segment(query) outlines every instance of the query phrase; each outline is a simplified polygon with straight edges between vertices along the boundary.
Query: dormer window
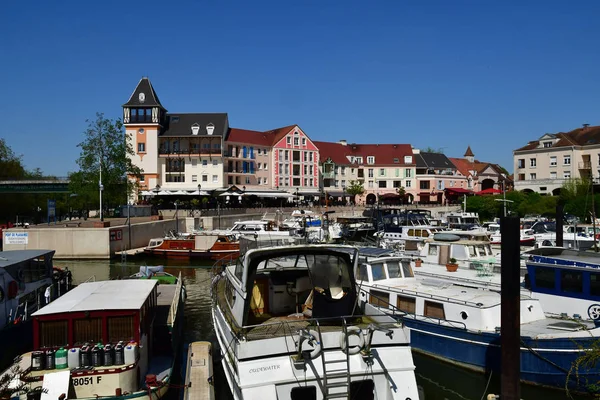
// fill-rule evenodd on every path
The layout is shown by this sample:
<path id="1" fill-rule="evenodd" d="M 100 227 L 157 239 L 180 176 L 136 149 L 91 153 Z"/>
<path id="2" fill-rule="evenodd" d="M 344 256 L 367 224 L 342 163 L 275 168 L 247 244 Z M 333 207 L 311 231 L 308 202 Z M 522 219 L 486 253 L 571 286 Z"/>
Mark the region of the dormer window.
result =
<path id="1" fill-rule="evenodd" d="M 412 156 L 404 156 L 404 163 L 407 164 L 411 164 L 413 163 L 413 159 Z"/>
<path id="2" fill-rule="evenodd" d="M 397 158 L 393 158 L 393 163 L 399 163 L 399 159 Z"/>
<path id="3" fill-rule="evenodd" d="M 170 118 L 170 122 L 173 123 L 178 123 L 179 121 L 179 116 L 171 116 Z"/>
<path id="4" fill-rule="evenodd" d="M 206 126 L 206 127 L 207 134 L 209 135 L 213 135 L 214 130 L 215 128 L 214 129 L 214 124 L 210 123 Z"/>
<path id="5" fill-rule="evenodd" d="M 367 164 L 374 164 L 375 162 L 375 157 L 373 156 L 368 156 L 367 159 Z"/>
<path id="6" fill-rule="evenodd" d="M 191 127 L 192 135 L 198 135 L 199 129 L 199 125 L 198 123 L 194 123 Z"/>
<path id="7" fill-rule="evenodd" d="M 552 142 L 543 142 L 543 146 L 544 148 L 548 148 L 552 147 Z"/>

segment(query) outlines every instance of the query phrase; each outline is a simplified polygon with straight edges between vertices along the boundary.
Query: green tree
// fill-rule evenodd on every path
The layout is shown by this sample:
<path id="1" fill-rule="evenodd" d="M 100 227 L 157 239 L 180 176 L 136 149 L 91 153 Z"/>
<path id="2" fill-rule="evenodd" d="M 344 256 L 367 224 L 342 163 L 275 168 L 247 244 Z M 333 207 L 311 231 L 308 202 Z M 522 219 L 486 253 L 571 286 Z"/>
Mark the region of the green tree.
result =
<path id="1" fill-rule="evenodd" d="M 346 193 L 351 196 L 352 196 L 352 200 L 355 205 L 356 203 L 356 198 L 357 194 L 359 196 L 363 194 L 365 190 L 364 189 L 362 182 L 360 181 L 351 180 L 350 182 L 349 180 L 349 186 L 346 187 Z"/>
<path id="2" fill-rule="evenodd" d="M 127 176 L 140 176 L 143 171 L 133 164 L 129 156 L 135 155 L 132 145 L 126 138 L 123 124 L 119 119 L 115 120 L 106 119 L 102 113 L 96 113 L 96 119 L 92 121 L 88 120 L 88 127 L 84 133 L 84 140 L 77 145 L 82 149 L 78 161 L 79 171 L 70 174 L 71 185 L 70 189 L 73 193 L 77 193 L 76 204 L 88 209 L 99 204 L 99 188 L 100 168 L 102 173 L 103 197 L 103 208 L 107 209 L 127 202 L 128 197 L 135 188 L 135 184 L 129 180 Z"/>
<path id="3" fill-rule="evenodd" d="M 429 146 L 424 149 L 420 151 L 424 153 L 437 153 L 442 154 L 443 152 L 443 148 L 440 148 L 436 149 L 430 146 Z"/>

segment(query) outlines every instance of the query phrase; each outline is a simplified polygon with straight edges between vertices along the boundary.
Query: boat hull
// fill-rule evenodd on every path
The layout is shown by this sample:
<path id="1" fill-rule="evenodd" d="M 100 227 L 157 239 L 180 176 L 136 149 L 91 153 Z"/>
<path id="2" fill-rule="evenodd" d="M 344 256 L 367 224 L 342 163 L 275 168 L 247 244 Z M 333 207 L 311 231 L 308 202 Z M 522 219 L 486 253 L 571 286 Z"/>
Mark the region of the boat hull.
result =
<path id="1" fill-rule="evenodd" d="M 7 326 L 0 331 L 0 343 L 10 343 L 10 346 L 2 346 L 2 350 L 0 353 L 0 370 L 3 370 L 9 366 L 17 356 L 31 349 L 31 346 L 33 342 L 33 327 L 32 320 L 30 319 L 18 324 Z"/>
<path id="2" fill-rule="evenodd" d="M 500 335 L 493 333 L 479 333 L 410 318 L 402 318 L 406 325 L 411 331 L 411 345 L 414 350 L 466 368 L 485 373 L 501 373 L 501 358 Z M 577 358 L 584 354 L 583 348 L 592 348 L 592 344 L 596 339 L 590 336 L 583 338 L 559 338 L 538 340 L 522 336 L 520 361 L 521 369 L 521 380 L 526 383 L 563 389 L 568 378 L 569 387 L 576 390 L 587 390 L 584 386 L 577 384 L 575 373 L 569 378 L 569 371 Z M 579 372 L 579 382 L 597 383 L 600 378 L 600 370 L 587 370 L 583 368 Z"/>
<path id="3" fill-rule="evenodd" d="M 188 250 L 178 250 L 160 249 L 145 249 L 144 251 L 146 254 L 162 258 L 173 259 L 185 259 L 187 260 L 192 259 L 219 260 L 225 257 L 232 258 L 239 257 L 239 249 L 233 250 L 208 251 Z"/>

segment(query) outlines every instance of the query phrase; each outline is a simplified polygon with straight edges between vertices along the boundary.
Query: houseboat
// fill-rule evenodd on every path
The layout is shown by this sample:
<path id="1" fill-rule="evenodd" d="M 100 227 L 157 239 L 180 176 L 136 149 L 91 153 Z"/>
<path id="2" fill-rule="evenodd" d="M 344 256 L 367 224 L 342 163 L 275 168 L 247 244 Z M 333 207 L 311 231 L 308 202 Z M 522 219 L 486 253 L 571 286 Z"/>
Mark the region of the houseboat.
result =
<path id="1" fill-rule="evenodd" d="M 17 250 L 0 252 L 0 343 L 11 343 L 11 346 L 2 346 L 0 353 L 0 368 L 4 368 L 12 361 L 15 356 L 31 349 L 32 338 L 31 314 L 70 289 L 70 276 L 67 272 L 53 267 L 54 250 Z"/>
<path id="2" fill-rule="evenodd" d="M 159 285 L 157 280 L 119 280 L 83 283 L 60 298 L 33 314 L 33 351 L 23 355 L 19 365 L 22 372 L 18 379 L 32 390 L 39 387 L 52 392 L 59 399 L 62 393 L 69 399 L 126 398 L 160 398 L 167 392 L 178 352 L 183 313 L 182 282 L 175 285 Z"/>
<path id="3" fill-rule="evenodd" d="M 179 259 L 201 259 L 218 260 L 227 257 L 237 257 L 239 254 L 239 242 L 235 235 L 218 232 L 207 231 L 191 234 L 193 235 L 174 235 L 163 238 L 150 239 L 148 246 L 143 250 L 147 254 L 164 258 Z"/>
<path id="4" fill-rule="evenodd" d="M 347 399 L 415 399 L 419 396 L 414 373 L 414 366 L 406 330 L 391 317 L 369 304 L 362 309 L 357 306 L 356 289 L 353 270 L 357 261 L 357 249 L 349 246 L 335 245 L 297 245 L 260 248 L 260 237 L 255 240 L 254 246 L 213 280 L 213 320 L 226 378 L 235 399 L 289 400 L 342 398 Z"/>
<path id="5" fill-rule="evenodd" d="M 359 289 L 359 300 L 364 304 L 374 305 L 399 319 L 410 329 L 411 345 L 413 350 L 468 369 L 483 372 L 500 372 L 501 357 L 500 340 L 500 319 L 501 295 L 494 291 L 472 288 L 438 279 L 415 279 L 410 258 L 402 257 L 380 257 L 358 264 L 356 276 Z M 597 383 L 600 379 L 600 371 L 593 365 L 580 364 L 577 370 L 572 369 L 579 358 L 585 356 L 587 350 L 593 348 L 600 336 L 600 327 L 590 321 L 546 317 L 539 300 L 521 295 L 520 314 L 521 354 L 521 380 L 527 383 L 564 389 L 587 390 L 586 383 Z"/>

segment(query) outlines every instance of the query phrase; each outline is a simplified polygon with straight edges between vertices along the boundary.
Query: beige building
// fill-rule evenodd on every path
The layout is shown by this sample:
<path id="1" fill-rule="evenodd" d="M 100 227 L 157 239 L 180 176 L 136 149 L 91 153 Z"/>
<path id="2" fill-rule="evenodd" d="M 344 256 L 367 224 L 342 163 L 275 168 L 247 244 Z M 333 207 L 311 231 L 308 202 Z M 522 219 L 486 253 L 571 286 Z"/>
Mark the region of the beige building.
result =
<path id="1" fill-rule="evenodd" d="M 546 134 L 513 152 L 514 166 L 514 184 L 515 190 L 531 191 L 547 195 L 557 195 L 564 184 L 571 179 L 589 179 L 593 178 L 597 180 L 600 175 L 600 126 L 589 127 L 586 123 L 583 127 L 566 133 Z"/>

